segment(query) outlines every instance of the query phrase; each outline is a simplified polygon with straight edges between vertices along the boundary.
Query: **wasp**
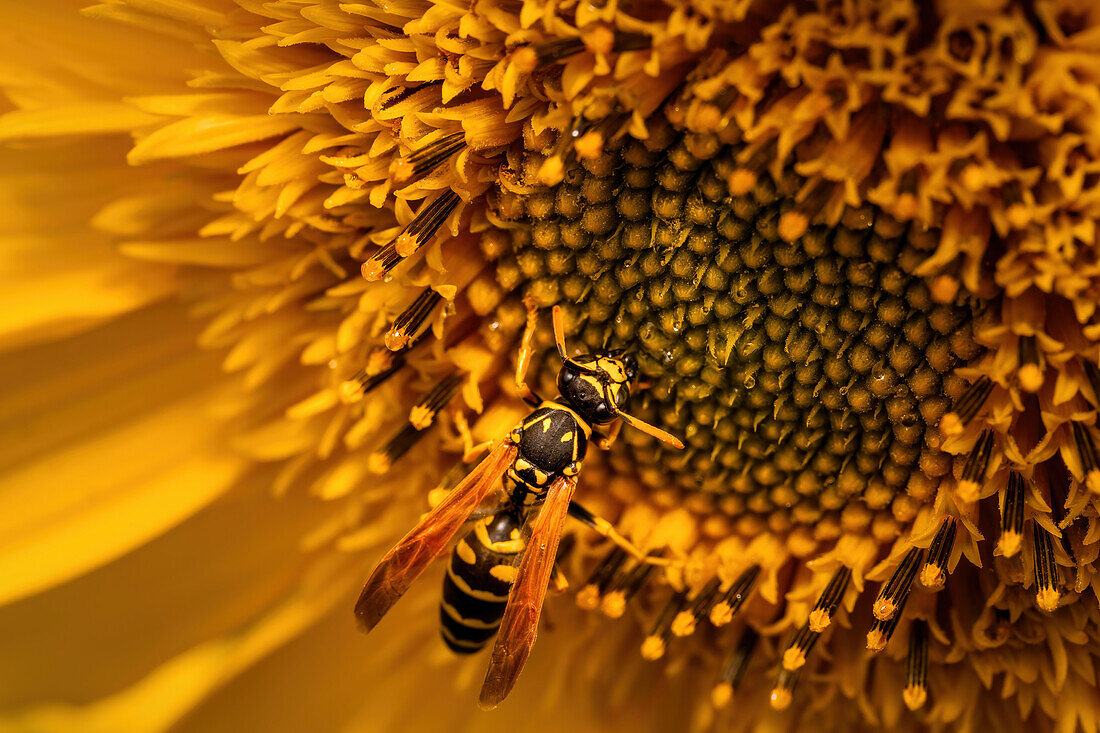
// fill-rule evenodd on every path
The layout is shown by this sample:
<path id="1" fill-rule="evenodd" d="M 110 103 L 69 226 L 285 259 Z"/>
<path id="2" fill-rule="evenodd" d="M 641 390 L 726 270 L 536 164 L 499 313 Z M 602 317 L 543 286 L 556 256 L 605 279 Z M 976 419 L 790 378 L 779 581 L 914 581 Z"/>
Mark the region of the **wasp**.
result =
<path id="1" fill-rule="evenodd" d="M 605 520 L 595 516 L 572 500 L 589 439 L 602 449 L 608 449 L 625 423 L 681 450 L 684 446 L 678 438 L 625 412 L 637 374 L 637 361 L 620 348 L 570 358 L 567 353 L 562 312 L 556 305 L 552 311 L 554 335 L 561 366 L 557 376 L 558 398 L 541 400 L 525 382 L 538 311 L 529 302 L 527 324 L 517 361 L 516 384 L 524 400 L 534 409 L 503 438 L 467 449 L 467 457 L 488 450 L 488 455 L 382 558 L 367 580 L 354 609 L 363 631 L 370 631 L 449 543 L 496 486 L 503 496 L 485 524 L 475 526 L 472 534 L 484 529 L 491 542 L 519 540 L 523 543 L 508 545 L 506 554 L 520 557 L 515 573 L 497 571 L 496 603 L 504 602 L 497 637 L 478 703 L 484 710 L 496 707 L 511 691 L 534 645 L 543 602 L 554 571 L 557 550 L 567 516 L 572 515 L 637 556 L 644 557 Z M 504 566 L 497 556 L 473 563 L 472 576 L 484 585 L 493 568 Z M 496 617 L 486 614 L 484 643 L 496 630 Z M 465 552 L 460 541 L 454 552 Z M 492 526 L 496 539 L 488 533 Z"/>

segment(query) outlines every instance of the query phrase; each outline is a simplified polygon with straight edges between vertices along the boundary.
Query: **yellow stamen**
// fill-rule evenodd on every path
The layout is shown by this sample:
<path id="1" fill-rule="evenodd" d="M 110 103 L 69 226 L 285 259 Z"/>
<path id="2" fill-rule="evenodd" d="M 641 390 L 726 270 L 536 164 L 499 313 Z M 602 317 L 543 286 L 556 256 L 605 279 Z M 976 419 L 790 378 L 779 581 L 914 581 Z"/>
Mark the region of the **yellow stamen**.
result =
<path id="1" fill-rule="evenodd" d="M 664 655 L 666 648 L 666 642 L 658 636 L 647 636 L 641 647 L 641 654 L 644 659 L 651 661 L 658 659 Z"/>
<path id="2" fill-rule="evenodd" d="M 931 284 L 930 289 L 933 300 L 938 303 L 945 304 L 952 303 L 958 295 L 960 285 L 958 280 L 953 276 L 946 274 L 941 274 L 934 279 Z"/>
<path id="3" fill-rule="evenodd" d="M 1025 391 L 1032 393 L 1038 392 L 1042 386 L 1044 381 L 1043 371 L 1038 364 L 1025 364 L 1017 370 L 1017 377 L 1020 387 Z"/>
<path id="4" fill-rule="evenodd" d="M 961 434 L 964 426 L 959 416 L 953 412 L 948 412 L 941 418 L 939 426 L 940 430 L 944 437 L 952 437 Z"/>
<path id="5" fill-rule="evenodd" d="M 671 629 L 673 634 L 678 637 L 688 636 L 695 632 L 696 622 L 694 615 L 691 611 L 682 611 L 677 614 L 672 623 Z"/>
<path id="6" fill-rule="evenodd" d="M 715 707 L 720 709 L 728 706 L 733 696 L 733 686 L 728 682 L 723 681 L 714 686 L 711 692 L 711 702 Z"/>
<path id="7" fill-rule="evenodd" d="M 372 259 L 364 262 L 361 268 L 361 274 L 367 281 L 372 282 L 380 280 L 385 275 L 386 271 L 382 261 Z"/>
<path id="8" fill-rule="evenodd" d="M 586 27 L 584 35 L 584 42 L 586 47 L 594 53 L 607 55 L 612 52 L 615 42 L 615 34 L 613 30 L 602 24 Z"/>
<path id="9" fill-rule="evenodd" d="M 873 607 L 873 613 L 875 617 L 881 621 L 886 621 L 892 618 L 896 612 L 897 606 L 894 600 L 890 598 L 886 598 L 875 603 Z"/>
<path id="10" fill-rule="evenodd" d="M 543 185 L 548 186 L 554 186 L 561 182 L 564 177 L 564 164 L 561 158 L 556 155 L 552 155 L 543 161 L 537 174 L 538 181 Z"/>
<path id="11" fill-rule="evenodd" d="M 732 196 L 742 196 L 748 194 L 756 185 L 758 179 L 757 174 L 750 170 L 744 168 L 734 169 L 727 179 L 727 185 Z"/>
<path id="12" fill-rule="evenodd" d="M 924 705 L 928 696 L 927 689 L 922 686 L 908 686 L 903 691 L 903 700 L 908 709 L 912 711 L 916 711 Z"/>
<path id="13" fill-rule="evenodd" d="M 604 142 L 603 137 L 599 132 L 592 130 L 580 137 L 574 144 L 574 148 L 579 158 L 590 160 L 598 158 L 603 153 L 603 146 Z"/>
<path id="14" fill-rule="evenodd" d="M 599 589 L 594 585 L 585 585 L 576 593 L 575 600 L 577 606 L 582 609 L 589 611 L 594 610 L 600 606 L 600 598 Z"/>
<path id="15" fill-rule="evenodd" d="M 600 602 L 600 608 L 603 613 L 610 618 L 620 618 L 624 614 L 626 605 L 626 599 L 624 591 L 616 590 L 608 593 Z"/>
<path id="16" fill-rule="evenodd" d="M 980 499 L 980 487 L 978 483 L 973 480 L 962 479 L 957 482 L 956 493 L 960 500 L 969 504 L 976 502 Z"/>
<path id="17" fill-rule="evenodd" d="M 802 212 L 795 210 L 791 210 L 786 212 L 780 216 L 778 223 L 778 234 L 784 241 L 793 242 L 799 239 L 806 233 L 809 223 L 808 217 Z"/>
<path id="18" fill-rule="evenodd" d="M 899 195 L 894 206 L 894 212 L 896 217 L 900 220 L 908 220 L 913 218 L 919 213 L 919 203 L 917 198 L 911 193 L 906 192 Z"/>
<path id="19" fill-rule="evenodd" d="M 1021 203 L 1014 203 L 1005 210 L 1005 216 L 1010 225 L 1015 229 L 1023 229 L 1033 220 L 1029 208 Z"/>
<path id="20" fill-rule="evenodd" d="M 941 590 L 945 583 L 946 575 L 943 568 L 927 563 L 922 568 L 920 575 L 920 581 L 923 586 L 930 590 Z"/>
<path id="21" fill-rule="evenodd" d="M 1022 535 L 1013 531 L 1009 531 L 1002 534 L 998 543 L 998 547 L 1002 555 L 1007 558 L 1015 556 L 1020 550 L 1022 546 Z"/>
<path id="22" fill-rule="evenodd" d="M 782 666 L 789 671 L 795 671 L 805 665 L 806 661 L 806 656 L 803 650 L 797 647 L 792 646 L 785 650 L 782 657 Z"/>
<path id="23" fill-rule="evenodd" d="M 512 55 L 512 62 L 521 73 L 526 74 L 530 74 L 535 71 L 538 65 L 538 55 L 534 48 L 530 46 L 525 46 L 516 50 Z"/>
<path id="24" fill-rule="evenodd" d="M 357 380 L 346 380 L 339 385 L 339 396 L 341 401 L 345 404 L 353 404 L 363 399 L 362 385 Z"/>
<path id="25" fill-rule="evenodd" d="M 716 626 L 722 626 L 729 623 L 733 617 L 732 609 L 729 604 L 724 601 L 720 601 L 712 607 L 709 616 L 711 623 Z"/>
<path id="26" fill-rule="evenodd" d="M 1047 588 L 1039 591 L 1036 596 L 1037 605 L 1044 611 L 1051 613 L 1058 609 L 1060 598 L 1060 594 L 1058 590 L 1053 588 Z"/>
<path id="27" fill-rule="evenodd" d="M 404 347 L 408 342 L 408 334 L 396 329 L 392 329 L 384 335 L 384 342 L 387 348 L 392 351 L 397 351 Z"/>
<path id="28" fill-rule="evenodd" d="M 819 634 L 826 630 L 831 623 L 832 619 L 830 614 L 825 609 L 814 609 L 810 614 L 808 622 L 810 630 Z"/>
<path id="29" fill-rule="evenodd" d="M 888 640 L 884 632 L 877 628 L 873 628 L 866 634 L 866 648 L 873 652 L 878 652 L 884 649 Z"/>
<path id="30" fill-rule="evenodd" d="M 377 452 L 370 454 L 367 460 L 367 467 L 370 472 L 377 475 L 385 474 L 390 469 L 392 462 L 390 458 L 383 452 Z"/>
<path id="31" fill-rule="evenodd" d="M 435 413 L 430 407 L 422 405 L 416 405 L 410 410 L 409 419 L 410 424 L 418 430 L 423 430 L 427 428 L 432 424 Z"/>

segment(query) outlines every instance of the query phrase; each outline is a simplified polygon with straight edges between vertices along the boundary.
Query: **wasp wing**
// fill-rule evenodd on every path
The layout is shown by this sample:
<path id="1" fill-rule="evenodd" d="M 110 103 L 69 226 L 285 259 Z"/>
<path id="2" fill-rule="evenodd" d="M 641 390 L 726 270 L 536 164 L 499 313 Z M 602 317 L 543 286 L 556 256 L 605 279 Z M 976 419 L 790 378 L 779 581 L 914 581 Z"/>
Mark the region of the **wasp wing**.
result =
<path id="1" fill-rule="evenodd" d="M 355 606 L 355 613 L 364 632 L 369 632 L 381 619 L 432 561 L 441 553 L 471 513 L 484 500 L 519 452 L 515 445 L 505 441 L 498 446 L 474 469 L 433 509 L 384 556 L 367 579 Z"/>
<path id="2" fill-rule="evenodd" d="M 572 478 L 559 477 L 550 487 L 545 501 L 537 517 L 531 524 L 531 535 L 510 594 L 478 704 L 484 709 L 493 709 L 509 694 L 524 666 L 536 639 L 540 614 L 555 563 L 556 553 L 576 483 Z"/>

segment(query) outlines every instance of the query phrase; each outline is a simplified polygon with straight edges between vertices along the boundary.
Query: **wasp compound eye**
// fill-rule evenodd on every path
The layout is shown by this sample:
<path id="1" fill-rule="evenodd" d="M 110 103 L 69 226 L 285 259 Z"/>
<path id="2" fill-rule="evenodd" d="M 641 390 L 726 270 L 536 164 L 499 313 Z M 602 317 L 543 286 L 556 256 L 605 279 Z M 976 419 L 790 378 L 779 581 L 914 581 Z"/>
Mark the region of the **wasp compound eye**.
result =
<path id="1" fill-rule="evenodd" d="M 628 380 L 632 382 L 637 378 L 638 372 L 638 366 L 636 358 L 631 353 L 625 353 L 620 357 L 622 361 L 625 373 Z"/>

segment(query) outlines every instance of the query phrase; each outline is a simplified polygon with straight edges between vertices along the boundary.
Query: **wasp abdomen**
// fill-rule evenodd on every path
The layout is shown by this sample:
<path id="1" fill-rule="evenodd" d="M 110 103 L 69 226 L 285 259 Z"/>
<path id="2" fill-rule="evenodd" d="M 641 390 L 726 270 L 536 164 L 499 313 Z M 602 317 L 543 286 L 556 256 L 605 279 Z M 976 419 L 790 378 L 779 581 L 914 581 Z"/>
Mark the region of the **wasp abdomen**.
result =
<path id="1" fill-rule="evenodd" d="M 520 534 L 520 519 L 511 512 L 501 512 L 477 523 L 458 543 L 452 553 L 443 585 L 443 596 L 440 608 L 441 634 L 448 647 L 459 655 L 477 652 L 496 634 L 502 619 L 514 577 L 517 556 L 522 553 L 525 543 Z"/>

